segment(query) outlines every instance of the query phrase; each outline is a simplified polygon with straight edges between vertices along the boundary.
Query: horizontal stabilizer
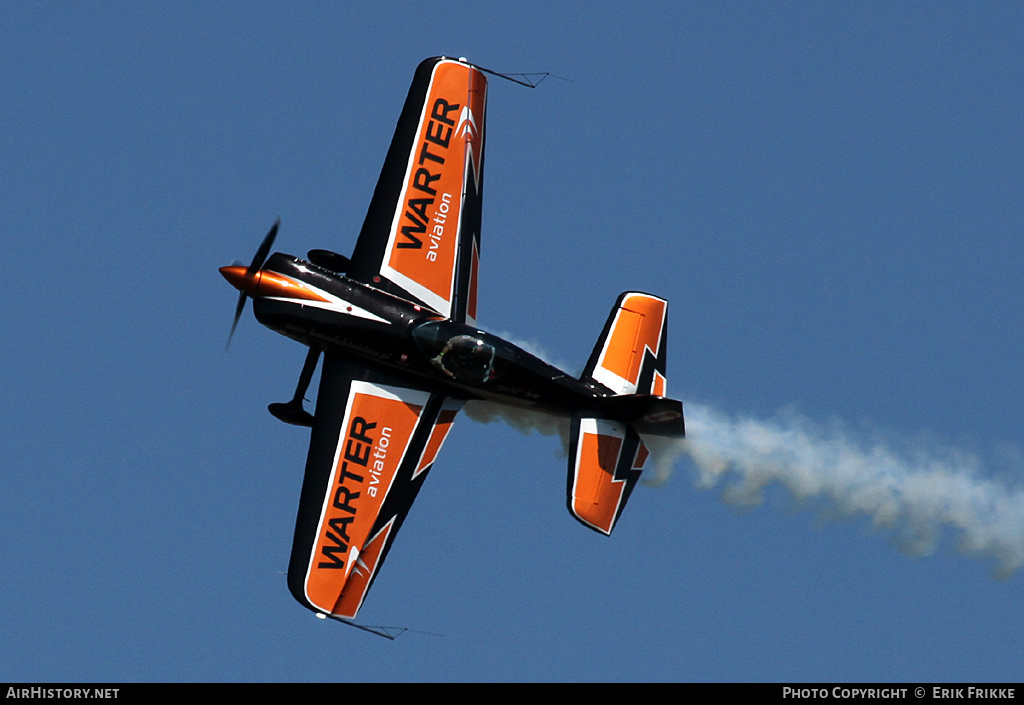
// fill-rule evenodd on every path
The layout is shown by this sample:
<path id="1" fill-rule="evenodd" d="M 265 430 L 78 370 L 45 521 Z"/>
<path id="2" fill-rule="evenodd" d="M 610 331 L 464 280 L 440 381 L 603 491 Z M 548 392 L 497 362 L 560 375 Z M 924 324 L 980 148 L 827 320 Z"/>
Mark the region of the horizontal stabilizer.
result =
<path id="1" fill-rule="evenodd" d="M 609 417 L 626 422 L 641 434 L 676 437 L 685 436 L 682 402 L 665 397 L 667 384 L 667 301 L 643 292 L 624 292 L 619 297 L 594 348 L 581 379 L 585 383 L 606 388 L 613 396 L 606 398 Z"/>
<path id="2" fill-rule="evenodd" d="M 616 394 L 652 393 L 658 395 L 664 395 L 667 324 L 667 302 L 663 299 L 640 292 L 624 292 L 619 298 L 592 353 L 581 380 L 599 383 Z"/>
<path id="3" fill-rule="evenodd" d="M 626 424 L 609 420 L 574 416 L 571 421 L 570 456 L 568 465 L 567 502 L 570 513 L 583 524 L 606 535 L 610 535 L 642 471 L 648 452 L 635 430 Z"/>

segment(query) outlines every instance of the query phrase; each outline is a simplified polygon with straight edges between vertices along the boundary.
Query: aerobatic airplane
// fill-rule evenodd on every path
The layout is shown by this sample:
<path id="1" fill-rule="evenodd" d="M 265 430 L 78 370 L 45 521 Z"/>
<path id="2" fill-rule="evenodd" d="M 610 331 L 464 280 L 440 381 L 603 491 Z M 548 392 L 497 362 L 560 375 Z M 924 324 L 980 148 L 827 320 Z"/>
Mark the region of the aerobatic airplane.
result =
<path id="1" fill-rule="evenodd" d="M 424 60 L 417 69 L 351 259 L 326 250 L 311 250 L 306 260 L 280 253 L 268 256 L 279 226 L 275 222 L 249 265 L 221 267 L 221 274 L 240 291 L 232 332 L 249 297 L 258 322 L 310 348 L 292 401 L 268 406 L 277 419 L 312 429 L 287 579 L 294 598 L 320 616 L 346 621 L 355 618 L 462 405 L 469 400 L 484 400 L 560 414 L 570 418 L 567 502 L 570 513 L 587 527 L 610 535 L 639 477 L 648 454 L 642 436 L 684 436 L 682 403 L 665 397 L 667 302 L 639 291 L 621 294 L 579 380 L 476 325 L 487 86 L 485 70 L 460 60 L 441 57 Z M 303 409 L 303 399 L 321 354 L 324 358 L 314 414 Z"/>

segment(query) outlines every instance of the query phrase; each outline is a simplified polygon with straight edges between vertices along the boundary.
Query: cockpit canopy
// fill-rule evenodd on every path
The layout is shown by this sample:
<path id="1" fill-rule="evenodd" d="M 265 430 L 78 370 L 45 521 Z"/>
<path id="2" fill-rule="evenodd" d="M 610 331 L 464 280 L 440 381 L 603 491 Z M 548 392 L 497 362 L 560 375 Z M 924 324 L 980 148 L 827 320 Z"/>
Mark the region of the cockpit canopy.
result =
<path id="1" fill-rule="evenodd" d="M 417 345 L 433 365 L 458 382 L 466 384 L 481 384 L 490 381 L 495 375 L 496 350 L 494 345 L 485 340 L 486 334 L 468 327 L 448 321 L 429 321 L 413 329 L 412 334 Z"/>

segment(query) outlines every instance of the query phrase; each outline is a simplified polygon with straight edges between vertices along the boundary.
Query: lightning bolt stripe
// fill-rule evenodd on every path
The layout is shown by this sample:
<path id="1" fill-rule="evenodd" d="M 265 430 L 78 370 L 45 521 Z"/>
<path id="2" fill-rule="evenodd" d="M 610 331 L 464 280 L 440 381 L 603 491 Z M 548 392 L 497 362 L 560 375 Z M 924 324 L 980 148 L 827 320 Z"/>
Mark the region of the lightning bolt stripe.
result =
<path id="1" fill-rule="evenodd" d="M 638 391 L 640 375 L 646 352 L 657 358 L 661 349 L 667 306 L 665 300 L 646 294 L 632 293 L 625 296 L 621 302 L 592 373 L 593 378 L 617 394 L 632 394 Z M 664 377 L 651 385 L 664 391 Z"/>
<path id="2" fill-rule="evenodd" d="M 648 454 L 635 431 L 619 422 L 602 419 L 574 416 L 571 423 L 571 435 L 567 501 L 568 507 L 573 516 L 586 526 L 606 535 L 610 535 L 640 475 Z"/>
<path id="3" fill-rule="evenodd" d="M 388 545 L 397 517 L 391 517 L 384 527 L 372 536 L 367 542 L 358 560 L 358 564 L 345 584 L 343 589 L 331 611 L 336 616 L 344 618 L 354 618 L 358 612 L 363 603 L 378 569 L 384 554 L 384 548 Z"/>

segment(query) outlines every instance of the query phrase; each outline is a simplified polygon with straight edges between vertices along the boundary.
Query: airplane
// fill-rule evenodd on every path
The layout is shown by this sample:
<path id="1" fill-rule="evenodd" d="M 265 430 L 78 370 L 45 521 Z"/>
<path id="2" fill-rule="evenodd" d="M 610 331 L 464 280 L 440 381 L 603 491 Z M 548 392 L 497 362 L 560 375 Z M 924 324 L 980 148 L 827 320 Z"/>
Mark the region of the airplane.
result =
<path id="1" fill-rule="evenodd" d="M 297 601 L 318 615 L 361 627 L 354 620 L 464 402 L 481 399 L 561 415 L 570 419 L 567 503 L 571 515 L 590 529 L 610 536 L 649 456 L 644 436 L 682 437 L 685 432 L 682 403 L 665 397 L 667 301 L 635 290 L 620 295 L 581 376 L 576 378 L 476 325 L 485 126 L 488 71 L 459 58 L 433 57 L 418 65 L 351 258 L 315 248 L 304 259 L 271 251 L 281 221 L 271 227 L 250 264 L 222 267 L 219 272 L 240 291 L 231 336 L 249 299 L 257 322 L 310 348 L 291 401 L 269 405 L 270 414 L 287 423 L 312 428 L 287 578 L 290 591 Z M 304 410 L 303 401 L 321 354 L 323 362 L 314 413 Z"/>

